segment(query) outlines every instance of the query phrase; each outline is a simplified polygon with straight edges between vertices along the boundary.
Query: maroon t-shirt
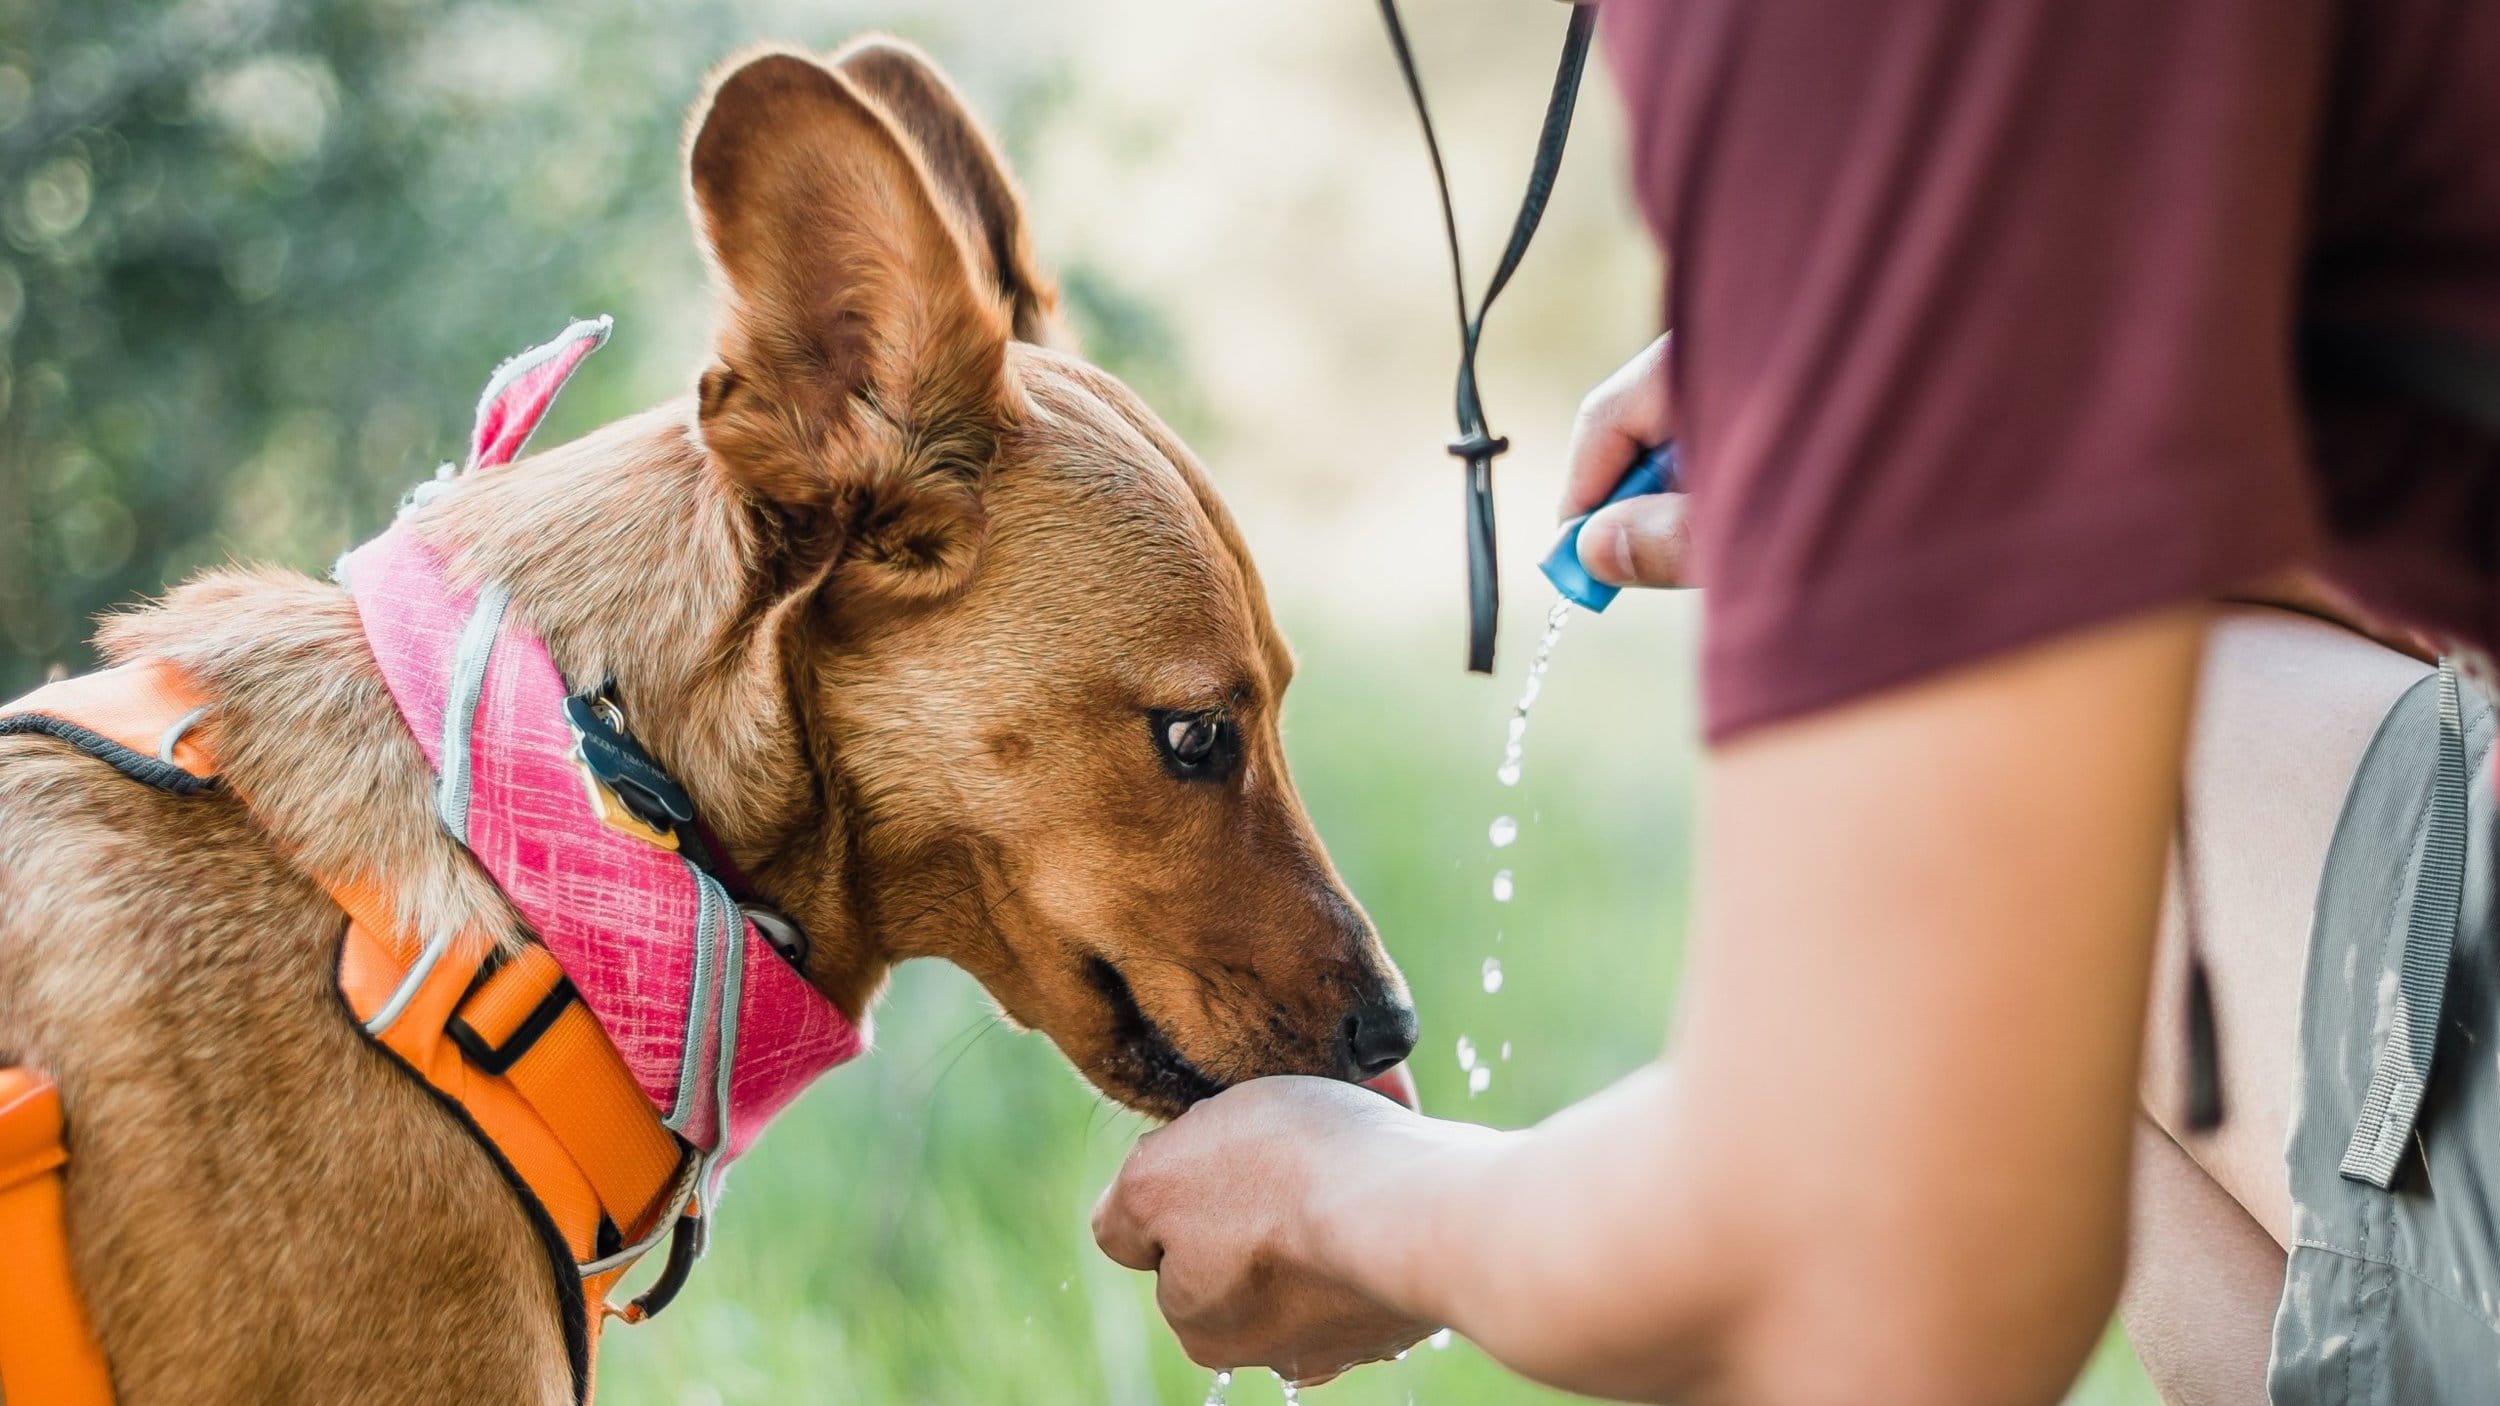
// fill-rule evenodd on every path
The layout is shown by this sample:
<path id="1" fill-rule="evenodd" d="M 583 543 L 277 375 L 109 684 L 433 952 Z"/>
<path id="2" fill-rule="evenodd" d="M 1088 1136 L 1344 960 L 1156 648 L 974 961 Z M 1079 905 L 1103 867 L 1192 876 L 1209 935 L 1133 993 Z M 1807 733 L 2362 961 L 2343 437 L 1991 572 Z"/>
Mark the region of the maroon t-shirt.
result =
<path id="1" fill-rule="evenodd" d="M 2500 353 L 2500 2 L 2471 0 L 1609 0 L 1604 34 L 1626 96 L 1637 188 L 1671 266 L 1667 318 L 1705 616 L 1704 698 L 1715 739 L 2065 631 L 2237 586 L 2285 565 L 2312 563 L 2379 613 L 2486 647 L 2500 645 L 2500 436 L 2450 400 L 2417 393 L 2422 346 Z M 2364 333 L 2321 362 L 2301 348 L 2319 327 Z M 2379 333 L 2400 334 L 2402 375 L 2372 349 Z"/>

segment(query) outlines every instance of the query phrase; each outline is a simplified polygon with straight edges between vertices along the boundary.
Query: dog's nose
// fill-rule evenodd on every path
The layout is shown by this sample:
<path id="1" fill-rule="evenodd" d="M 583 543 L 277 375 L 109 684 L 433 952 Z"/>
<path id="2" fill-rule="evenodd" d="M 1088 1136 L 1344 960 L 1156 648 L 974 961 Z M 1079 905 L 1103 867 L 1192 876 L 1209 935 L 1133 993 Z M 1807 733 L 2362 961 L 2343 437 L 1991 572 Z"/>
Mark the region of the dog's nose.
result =
<path id="1" fill-rule="evenodd" d="M 1412 1052 L 1418 1037 L 1418 1019 L 1413 1007 L 1392 997 L 1384 997 L 1361 1004 L 1345 1017 L 1341 1029 L 1341 1046 L 1345 1061 L 1357 1081 L 1373 1078 L 1394 1067 Z"/>

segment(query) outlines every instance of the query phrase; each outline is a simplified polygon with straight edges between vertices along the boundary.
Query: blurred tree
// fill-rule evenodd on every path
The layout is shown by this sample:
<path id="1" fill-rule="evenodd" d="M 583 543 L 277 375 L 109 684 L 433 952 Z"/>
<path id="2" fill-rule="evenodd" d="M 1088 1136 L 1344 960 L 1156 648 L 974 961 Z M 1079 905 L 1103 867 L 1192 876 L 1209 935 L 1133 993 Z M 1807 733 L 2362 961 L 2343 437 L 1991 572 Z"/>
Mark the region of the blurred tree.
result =
<path id="1" fill-rule="evenodd" d="M 87 618 L 227 554 L 314 561 L 378 518 L 401 487 L 456 442 L 460 410 L 490 363 L 620 281 L 606 233 L 675 205 L 673 106 L 724 39 L 698 34 L 664 52 L 623 27 L 595 61 L 522 11 L 218 0 L 153 3 L 9 0 L 0 32 L 0 406 L 0 693 L 30 682 L 49 665 L 83 663 Z"/>
<path id="2" fill-rule="evenodd" d="M 379 523 L 404 487 L 458 447 L 472 396 L 495 361 L 584 312 L 618 311 L 640 347 L 663 346 L 659 375 L 682 376 L 696 350 L 703 275 L 681 212 L 680 115 L 707 66 L 738 45 L 772 33 L 829 44 L 900 6 L 817 4 L 796 24 L 771 6 L 640 0 L 601 7 L 596 25 L 524 6 L 383 0 L 0 0 L 0 698 L 88 657 L 91 617 L 228 556 L 316 566 Z M 1070 309 L 1100 359 L 1169 372 L 1170 346 L 1149 312 L 1093 271 L 1070 270 Z M 613 416 L 674 388 L 613 351 L 565 402 L 555 434 Z M 986 99 L 1013 139 L 1056 92 L 1038 64 Z"/>

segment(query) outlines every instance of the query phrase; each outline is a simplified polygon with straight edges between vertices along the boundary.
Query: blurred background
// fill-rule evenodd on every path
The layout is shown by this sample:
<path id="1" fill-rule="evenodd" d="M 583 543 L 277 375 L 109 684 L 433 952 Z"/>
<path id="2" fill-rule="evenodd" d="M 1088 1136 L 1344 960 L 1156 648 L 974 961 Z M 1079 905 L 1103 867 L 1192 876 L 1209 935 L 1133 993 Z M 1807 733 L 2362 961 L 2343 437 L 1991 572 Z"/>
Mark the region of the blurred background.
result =
<path id="1" fill-rule="evenodd" d="M 1632 596 L 1563 640 L 1515 791 L 1494 781 L 1506 718 L 1550 594 L 1535 574 L 1577 398 L 1656 331 L 1659 269 L 1624 190 L 1611 84 L 1594 72 L 1557 197 L 1534 252 L 1492 321 L 1481 365 L 1493 424 L 1517 446 L 1499 467 L 1508 610 L 1501 678 L 1464 675 L 1459 472 L 1447 454 L 1454 318 L 1427 164 L 1373 7 L 1336 0 L 949 0 L 615 0 L 597 7 L 369 0 L 0 0 L 0 698 L 87 663 L 92 617 L 230 557 L 317 570 L 383 524 L 401 491 L 463 445 L 476 393 L 495 362 L 585 314 L 614 313 L 618 332 L 560 403 L 542 445 L 689 389 L 711 312 L 680 198 L 679 125 L 707 67 L 737 46 L 773 38 L 825 49 L 873 27 L 924 45 L 995 123 L 1086 352 L 1140 389 L 1206 457 L 1247 531 L 1303 665 L 1286 717 L 1296 776 L 1333 853 L 1414 983 L 1426 1032 L 1416 1063 L 1428 1108 L 1511 1125 L 1531 1122 L 1651 1057 L 1667 1034 L 1689 865 L 1694 603 Z M 738 1171 L 710 1260 L 664 1317 L 607 1335 L 603 1403 L 1198 1403 L 1208 1387 L 1152 1313 L 1151 1285 L 1093 1252 L 1085 1212 L 1142 1125 L 1081 1087 L 1043 1042 L 1001 1028 L 967 978 L 927 965 L 905 969 L 878 1017 L 878 1052 L 812 1091 Z M 1559 7 L 1522 0 L 1409 0 L 1406 13 L 1440 122 L 1475 277 L 1488 271 L 1519 195 L 1562 23 Z M 1317 1404 L 1544 1401 L 1457 1342 L 1312 1392 Z M 2115 1336 L 2073 1399 L 2103 1406 L 2154 1400 Z M 1516 900 L 1493 902 L 1488 823 L 1517 816 Z M 1491 1078 L 1474 1093 L 1456 1051 L 1465 1036 Z M 1274 1383 L 1245 1374 L 1234 1403 L 1275 1401 Z"/>

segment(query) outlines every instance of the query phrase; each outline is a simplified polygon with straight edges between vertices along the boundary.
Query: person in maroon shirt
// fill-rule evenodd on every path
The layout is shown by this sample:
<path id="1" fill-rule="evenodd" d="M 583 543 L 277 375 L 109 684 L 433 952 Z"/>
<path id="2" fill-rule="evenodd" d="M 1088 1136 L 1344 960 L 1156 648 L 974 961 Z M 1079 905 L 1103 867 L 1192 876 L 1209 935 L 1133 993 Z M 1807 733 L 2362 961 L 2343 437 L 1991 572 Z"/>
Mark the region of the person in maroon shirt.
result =
<path id="1" fill-rule="evenodd" d="M 2476 0 L 1912 0 L 1614 0 L 1605 34 L 1626 98 L 1641 205 L 1672 267 L 1664 338 L 1593 395 L 1576 433 L 1565 513 L 1593 504 L 1645 444 L 1680 441 L 1690 493 L 1610 508 L 1583 531 L 1584 561 L 1605 579 L 1704 586 L 1705 803 L 1691 952 L 1669 1055 L 1531 1131 L 1503 1132 L 1422 1118 L 1340 1085 L 1271 1079 L 1232 1089 L 1143 1140 L 1095 1218 L 1112 1258 L 1159 1274 L 1159 1302 L 1194 1357 L 1319 1377 L 1449 1323 L 1523 1374 L 1592 1394 L 1734 1402 L 2048 1403 L 2061 1397 L 2121 1295 L 2146 1366 L 2176 1401 L 2461 1403 L 2500 1395 L 2500 969 L 2493 890 L 2490 710 L 2475 688 L 2330 623 L 2212 603 L 2288 590 L 2479 662 L 2500 642 L 2500 6 Z M 2191 933 L 2210 972 L 2226 1120 L 2207 1132 L 2182 1115 L 2179 1027 Z"/>

